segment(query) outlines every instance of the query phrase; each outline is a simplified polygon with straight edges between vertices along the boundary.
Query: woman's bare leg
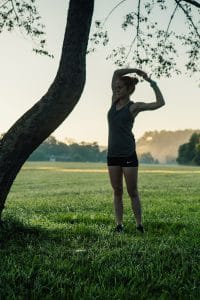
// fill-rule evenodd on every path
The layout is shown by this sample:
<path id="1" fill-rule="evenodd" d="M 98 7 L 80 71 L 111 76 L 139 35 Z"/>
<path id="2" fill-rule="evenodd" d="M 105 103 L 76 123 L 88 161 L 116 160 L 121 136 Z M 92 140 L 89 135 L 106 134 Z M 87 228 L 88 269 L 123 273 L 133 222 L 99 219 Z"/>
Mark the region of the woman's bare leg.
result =
<path id="1" fill-rule="evenodd" d="M 142 215 L 141 204 L 137 187 L 138 175 L 138 167 L 123 167 L 123 171 L 126 183 L 128 193 L 131 199 L 131 203 L 133 212 L 135 216 L 137 226 L 142 224 Z"/>
<path id="2" fill-rule="evenodd" d="M 122 174 L 123 176 L 122 169 L 120 166 L 108 166 L 109 173 L 111 185 L 113 189 L 114 197 L 114 206 L 116 222 L 118 224 L 122 224 L 123 222 L 123 202 L 122 198 L 123 192 L 123 179 Z"/>

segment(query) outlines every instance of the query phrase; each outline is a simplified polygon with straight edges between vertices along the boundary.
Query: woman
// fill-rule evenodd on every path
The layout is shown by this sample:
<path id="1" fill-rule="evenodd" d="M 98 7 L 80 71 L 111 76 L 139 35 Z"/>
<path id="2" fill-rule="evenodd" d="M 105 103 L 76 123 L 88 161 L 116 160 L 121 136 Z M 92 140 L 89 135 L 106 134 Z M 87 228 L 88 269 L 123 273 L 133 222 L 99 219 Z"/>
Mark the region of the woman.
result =
<path id="1" fill-rule="evenodd" d="M 137 187 L 138 169 L 138 161 L 135 149 L 135 141 L 132 132 L 133 123 L 139 112 L 149 110 L 154 110 L 159 108 L 165 104 L 162 94 L 155 81 L 151 80 L 146 73 L 138 69 L 119 69 L 114 72 L 112 80 L 112 89 L 113 93 L 112 98 L 112 105 L 108 113 L 109 136 L 108 139 L 108 152 L 107 161 L 110 179 L 114 194 L 114 203 L 116 222 L 116 226 L 115 230 L 119 232 L 123 231 L 123 203 L 122 199 L 123 191 L 123 176 L 124 176 L 128 193 L 130 197 L 133 212 L 135 216 L 137 230 L 143 233 L 144 231 L 142 221 L 141 205 Z M 135 102 L 130 101 L 130 95 L 134 92 L 136 84 L 138 83 L 138 79 L 127 76 L 123 76 L 130 73 L 135 73 L 140 76 L 145 80 L 149 82 L 155 93 L 156 101 L 151 103 Z"/>

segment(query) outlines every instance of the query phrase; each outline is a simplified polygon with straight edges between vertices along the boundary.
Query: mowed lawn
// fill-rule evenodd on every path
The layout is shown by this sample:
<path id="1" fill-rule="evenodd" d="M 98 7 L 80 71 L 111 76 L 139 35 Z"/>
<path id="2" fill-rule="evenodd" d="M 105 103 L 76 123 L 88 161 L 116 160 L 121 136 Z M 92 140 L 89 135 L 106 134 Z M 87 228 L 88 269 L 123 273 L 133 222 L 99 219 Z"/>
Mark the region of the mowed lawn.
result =
<path id="1" fill-rule="evenodd" d="M 5 224 L 0 233 L 0 299 L 87 299 L 121 299 L 127 300 L 150 299 L 200 299 L 200 168 L 196 167 L 164 166 L 140 166 L 139 179 L 139 187 L 143 209 L 145 232 L 144 236 L 135 231 L 135 223 L 131 210 L 130 201 L 124 187 L 124 220 L 125 230 L 123 234 L 117 234 L 112 231 L 115 225 L 113 213 L 112 192 L 105 164 L 91 163 L 52 163 L 26 163 L 17 177 L 9 195 L 3 215 Z"/>

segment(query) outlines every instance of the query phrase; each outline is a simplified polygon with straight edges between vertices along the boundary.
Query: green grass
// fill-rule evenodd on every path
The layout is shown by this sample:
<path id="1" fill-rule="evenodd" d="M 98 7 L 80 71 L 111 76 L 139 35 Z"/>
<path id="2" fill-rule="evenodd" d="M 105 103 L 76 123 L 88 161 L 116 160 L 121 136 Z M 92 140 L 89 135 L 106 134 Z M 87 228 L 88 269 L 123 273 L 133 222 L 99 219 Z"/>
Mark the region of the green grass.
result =
<path id="1" fill-rule="evenodd" d="M 163 166 L 141 166 L 139 176 L 139 186 L 143 207 L 144 223 L 146 231 L 143 237 L 136 232 L 129 199 L 125 190 L 124 197 L 125 214 L 124 212 L 125 233 L 121 234 L 113 234 L 114 223 L 112 193 L 105 165 L 96 163 L 27 163 L 19 174 L 10 192 L 3 215 L 5 225 L 0 234 L 0 299 L 109 299 L 132 299 L 200 299 L 200 241 L 199 237 L 200 219 L 200 169 L 193 167 Z"/>

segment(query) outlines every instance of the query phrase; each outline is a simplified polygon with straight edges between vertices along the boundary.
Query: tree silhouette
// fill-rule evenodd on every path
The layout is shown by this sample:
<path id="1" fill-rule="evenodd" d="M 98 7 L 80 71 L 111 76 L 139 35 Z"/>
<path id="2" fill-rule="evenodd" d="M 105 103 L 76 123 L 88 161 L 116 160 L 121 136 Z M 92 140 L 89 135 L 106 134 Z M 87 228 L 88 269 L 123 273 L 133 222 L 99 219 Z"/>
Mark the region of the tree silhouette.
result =
<path id="1" fill-rule="evenodd" d="M 177 162 L 180 164 L 193 164 L 200 165 L 200 134 L 198 133 L 194 133 L 190 138 L 188 143 L 183 144 L 179 147 L 178 154 Z"/>
<path id="2" fill-rule="evenodd" d="M 55 79 L 46 93 L 42 98 L 15 123 L 3 137 L 0 142 L 0 213 L 1 215 L 10 188 L 18 172 L 31 153 L 61 124 L 70 113 L 78 101 L 84 88 L 86 74 L 86 63 L 85 61 L 89 34 L 93 10 L 94 0 L 71 0 L 69 6 L 66 29 L 64 39 L 61 57 L 59 67 Z M 26 11 L 28 7 L 23 7 L 24 11 Z M 26 4 L 29 1 L 21 1 Z M 16 22 L 20 21 L 16 17 Z M 10 1 L 15 4 L 18 2 Z"/>

